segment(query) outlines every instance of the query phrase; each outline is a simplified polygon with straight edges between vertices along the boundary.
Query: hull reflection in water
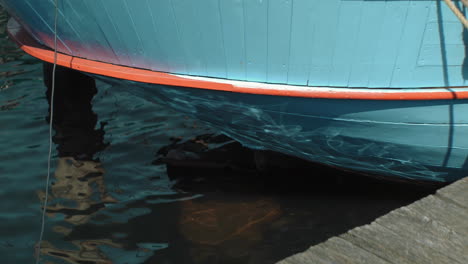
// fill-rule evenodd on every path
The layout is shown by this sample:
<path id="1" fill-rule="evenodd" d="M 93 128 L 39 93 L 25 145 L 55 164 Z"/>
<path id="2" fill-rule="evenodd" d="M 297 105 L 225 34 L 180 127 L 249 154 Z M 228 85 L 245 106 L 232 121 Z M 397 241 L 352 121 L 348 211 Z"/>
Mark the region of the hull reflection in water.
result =
<path id="1" fill-rule="evenodd" d="M 103 142 L 104 133 L 103 126 L 96 130 L 97 116 L 92 110 L 91 101 L 97 91 L 93 79 L 78 72 L 72 71 L 59 67 L 57 71 L 53 126 L 55 133 L 53 140 L 57 147 L 59 157 L 50 190 L 49 202 L 46 208 L 47 217 L 53 219 L 63 214 L 65 223 L 53 226 L 53 231 L 66 237 L 78 226 L 87 224 L 99 211 L 104 210 L 107 205 L 119 202 L 108 193 L 104 178 L 105 172 L 99 160 L 93 159 L 93 155 L 109 146 Z M 152 250 L 142 247 L 135 250 L 124 249 L 124 245 L 114 242 L 110 239 L 70 240 L 71 245 L 63 249 L 48 241 L 42 241 L 40 254 L 61 259 L 69 263 L 77 264 L 90 263 L 102 264 L 121 263 L 141 263 L 152 254 Z M 52 65 L 44 63 L 44 81 L 47 87 L 51 87 L 51 75 Z M 51 96 L 51 90 L 47 89 L 47 97 L 50 104 Z M 45 195 L 43 191 L 38 191 L 39 197 L 43 200 Z M 138 260 L 133 260 L 133 255 L 139 255 Z M 109 255 L 111 251 L 113 256 Z"/>

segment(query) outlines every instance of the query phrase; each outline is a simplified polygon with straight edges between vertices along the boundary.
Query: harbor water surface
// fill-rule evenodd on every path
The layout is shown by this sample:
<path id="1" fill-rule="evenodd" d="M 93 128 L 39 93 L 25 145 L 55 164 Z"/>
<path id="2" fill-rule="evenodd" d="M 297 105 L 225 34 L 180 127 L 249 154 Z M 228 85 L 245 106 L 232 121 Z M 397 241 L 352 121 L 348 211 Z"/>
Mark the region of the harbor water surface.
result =
<path id="1" fill-rule="evenodd" d="M 243 147 L 196 120 L 127 93 L 126 88 L 98 82 L 96 91 L 90 86 L 78 87 L 84 83 L 64 80 L 56 93 L 53 129 L 53 152 L 49 202 L 47 206 L 45 234 L 41 252 L 42 263 L 129 263 L 273 263 L 357 226 L 367 224 L 387 212 L 410 203 L 435 191 L 438 186 L 426 186 L 389 182 L 312 164 L 275 154 L 262 155 L 273 159 L 255 164 L 253 151 Z M 46 183 L 49 129 L 49 104 L 41 62 L 25 54 L 8 39 L 5 29 L 8 17 L 0 6 L 0 263 L 34 263 L 34 246 L 39 238 L 42 202 Z"/>

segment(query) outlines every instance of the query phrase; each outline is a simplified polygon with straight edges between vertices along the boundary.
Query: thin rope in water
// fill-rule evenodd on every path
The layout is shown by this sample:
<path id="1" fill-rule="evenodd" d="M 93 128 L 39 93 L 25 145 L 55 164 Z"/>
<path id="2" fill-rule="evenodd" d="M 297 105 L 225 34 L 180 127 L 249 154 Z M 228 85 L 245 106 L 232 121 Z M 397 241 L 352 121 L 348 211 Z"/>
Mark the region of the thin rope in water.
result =
<path id="1" fill-rule="evenodd" d="M 47 174 L 46 183 L 45 194 L 42 211 L 41 227 L 39 239 L 37 246 L 36 257 L 36 264 L 40 264 L 41 248 L 41 244 L 44 236 L 45 224 L 46 208 L 48 201 L 49 186 L 50 178 L 52 151 L 53 141 L 52 143 L 53 131 L 53 122 L 54 104 L 55 82 L 55 77 L 57 62 L 57 31 L 58 9 L 58 0 L 55 0 L 54 32 L 54 63 L 52 73 L 52 81 L 50 105 L 49 133 L 49 148 L 48 159 Z"/>

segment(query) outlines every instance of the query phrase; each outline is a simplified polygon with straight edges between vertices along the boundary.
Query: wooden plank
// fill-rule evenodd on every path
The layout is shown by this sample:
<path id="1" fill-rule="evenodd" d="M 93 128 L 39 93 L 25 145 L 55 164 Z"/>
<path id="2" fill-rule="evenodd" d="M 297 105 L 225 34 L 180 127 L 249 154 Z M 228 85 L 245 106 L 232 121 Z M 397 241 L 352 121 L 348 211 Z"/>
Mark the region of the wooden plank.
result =
<path id="1" fill-rule="evenodd" d="M 149 67 L 149 62 L 145 58 L 147 54 L 143 54 L 143 50 L 141 41 L 133 23 L 130 23 L 131 17 L 129 12 L 125 1 L 121 0 L 117 0 L 111 5 L 105 4 L 105 1 L 104 1 L 102 13 L 109 17 L 110 21 L 113 25 L 116 32 L 120 36 L 121 44 L 120 49 L 123 49 L 125 53 L 129 55 L 130 66 L 137 67 Z"/>
<path id="2" fill-rule="evenodd" d="M 166 53 L 162 50 L 159 38 L 154 38 L 154 34 L 157 34 L 158 32 L 154 25 L 153 20 L 153 15 L 146 2 L 141 5 L 134 5 L 130 3 L 132 2 L 128 0 L 123 3 L 126 3 L 127 11 L 131 19 L 132 24 L 140 43 L 142 51 L 142 55 L 145 55 L 144 61 L 145 65 L 140 66 L 147 68 L 158 71 L 170 71 L 169 63 L 169 59 Z M 149 27 L 153 33 L 153 34 L 144 34 L 138 33 L 138 29 L 144 28 Z M 152 23 L 148 23 L 149 20 Z"/>
<path id="3" fill-rule="evenodd" d="M 391 83 L 391 87 L 406 87 L 410 86 L 421 85 L 421 81 L 425 80 L 414 80 L 413 76 L 417 65 L 416 64 L 420 49 L 420 43 L 411 40 L 418 39 L 422 39 L 427 22 L 429 11 L 429 6 L 431 3 L 427 1 L 410 1 L 410 3 L 404 27 L 399 44 L 399 51 L 393 70 Z"/>
<path id="4" fill-rule="evenodd" d="M 268 49 L 267 56 L 267 82 L 272 83 L 287 83 L 288 79 L 288 66 L 290 54 L 291 39 L 292 7 L 292 1 L 268 1 L 267 32 L 268 43 L 267 48 Z"/>
<path id="5" fill-rule="evenodd" d="M 311 248 L 308 253 L 314 255 L 317 259 L 319 258 L 322 262 L 319 263 L 334 263 L 338 264 L 343 263 L 352 263 L 352 262 L 364 264 L 387 264 L 391 262 L 389 262 L 339 237 L 334 237 L 323 243 L 315 247 Z"/>
<path id="6" fill-rule="evenodd" d="M 436 195 L 429 196 L 408 206 L 393 211 L 386 215 L 379 218 L 371 224 L 356 228 L 341 236 L 332 238 L 325 242 L 310 248 L 306 251 L 295 255 L 279 263 L 331 263 L 335 264 L 346 263 L 381 263 L 385 264 L 392 263 L 405 264 L 415 263 L 428 264 L 432 263 L 443 264 L 468 263 L 468 212 L 467 208 L 468 196 L 468 177 L 438 191 Z"/>
<path id="7" fill-rule="evenodd" d="M 452 201 L 458 205 L 466 209 L 468 209 L 468 177 L 465 178 L 446 187 L 442 189 L 437 192 L 437 195 L 441 197 L 446 198 Z"/>
<path id="8" fill-rule="evenodd" d="M 152 19 L 149 27 L 152 27 L 152 33 L 157 37 L 162 52 L 168 56 L 167 67 L 170 72 L 177 73 L 192 74 L 191 68 L 187 66 L 189 62 L 186 52 L 182 43 L 182 38 L 172 4 L 171 0 L 158 0 L 157 2 L 153 1 L 147 1 L 146 3 Z"/>
<path id="9" fill-rule="evenodd" d="M 340 87 L 349 87 L 349 78 L 351 71 L 358 40 L 358 34 L 355 33 L 360 31 L 360 23 L 363 10 L 363 2 L 359 1 L 342 1 L 339 15 L 339 19 L 337 35 L 337 41 L 333 44 L 335 45 L 333 57 L 332 72 L 331 70 L 329 86 Z"/>
<path id="10" fill-rule="evenodd" d="M 332 65 L 335 48 L 333 44 L 338 42 L 338 35 L 339 17 L 341 6 L 345 1 L 333 0 L 321 1 L 319 0 L 314 2 L 316 17 L 312 24 L 316 28 L 309 34 L 312 34 L 312 43 L 311 48 L 308 52 L 310 55 L 310 67 L 308 79 L 308 86 L 328 86 L 330 83 L 330 75 L 332 71 Z M 320 26 L 316 26 L 318 21 L 320 21 Z"/>
<path id="11" fill-rule="evenodd" d="M 185 0 L 171 0 L 175 19 L 180 38 L 180 44 L 185 52 L 185 56 L 187 60 L 187 69 L 190 75 L 207 76 L 206 66 L 208 54 L 205 53 L 203 47 L 203 38 L 201 33 L 204 29 L 200 28 L 200 21 L 197 20 L 196 7 L 197 3 L 195 1 Z M 161 11 L 166 12 L 170 9 Z"/>
<path id="12" fill-rule="evenodd" d="M 326 261 L 321 259 L 317 256 L 313 254 L 310 254 L 308 251 L 304 253 L 300 253 L 295 255 L 280 262 L 278 263 L 281 264 L 301 264 L 306 263 L 323 264 L 327 263 Z"/>
<path id="13" fill-rule="evenodd" d="M 362 87 L 368 87 L 370 77 L 369 73 L 373 68 L 375 60 L 374 57 L 376 53 L 387 53 L 377 49 L 377 45 L 380 39 L 376 38 L 382 31 L 384 19 L 381 19 L 385 11 L 386 2 L 378 1 L 371 1 L 362 6 L 362 13 L 359 26 L 360 30 L 359 31 L 353 56 L 353 60 L 349 76 L 348 84 L 353 86 Z"/>
<path id="14" fill-rule="evenodd" d="M 225 50 L 223 32 L 221 23 L 222 23 L 221 15 L 220 11 L 219 0 L 204 0 L 202 5 L 197 2 L 194 8 L 196 9 L 195 18 L 199 24 L 200 31 L 202 36 L 201 41 L 201 52 L 205 53 L 206 69 L 207 75 L 219 78 L 227 78 L 227 71 Z"/>
<path id="15" fill-rule="evenodd" d="M 290 53 L 288 66 L 288 84 L 299 85 L 307 85 L 310 68 L 310 55 L 314 42 L 319 42 L 313 39 L 315 28 L 315 23 L 320 14 L 317 12 L 318 0 L 294 0 L 292 3 L 292 14 Z"/>
<path id="16" fill-rule="evenodd" d="M 244 38 L 245 34 L 243 1 L 219 1 L 219 6 L 221 14 L 221 25 L 223 29 L 223 36 L 226 56 L 227 78 L 238 80 L 246 80 L 245 68 L 246 66 L 245 53 L 245 42 Z"/>
<path id="17" fill-rule="evenodd" d="M 459 233 L 468 236 L 468 211 L 461 208 L 454 204 L 447 203 L 446 201 L 440 199 L 436 196 L 431 196 L 424 199 L 425 200 L 421 203 L 412 204 L 411 209 L 417 213 L 425 216 L 433 220 L 438 222 L 443 223 L 448 226 L 455 230 Z"/>
<path id="18" fill-rule="evenodd" d="M 415 243 L 424 245 L 430 248 L 432 252 L 436 252 L 450 258 L 453 258 L 461 263 L 468 263 L 468 256 L 463 253 L 468 251 L 468 238 L 465 236 L 458 233 L 448 225 L 435 220 L 408 207 L 404 207 L 376 220 L 377 223 L 399 234 L 407 240 Z"/>
<path id="19" fill-rule="evenodd" d="M 245 40 L 246 72 L 246 76 L 247 80 L 251 81 L 266 82 L 267 80 L 266 74 L 268 53 L 266 48 L 268 45 L 267 26 L 268 28 L 268 3 L 271 1 L 254 1 L 244 0 L 243 4 L 244 12 Z"/>
<path id="20" fill-rule="evenodd" d="M 379 51 L 386 51 L 384 52 L 377 52 L 374 57 L 374 62 L 369 72 L 369 87 L 390 87 L 391 83 L 391 74 L 387 74 L 393 71 L 396 57 L 398 56 L 401 38 L 407 19 L 408 6 L 410 2 L 406 0 L 407 1 L 386 1 L 385 6 L 385 11 L 381 13 L 381 18 L 383 22 L 380 33 L 376 36 L 378 41 L 375 48 Z"/>
<path id="21" fill-rule="evenodd" d="M 109 15 L 107 10 L 104 5 L 102 0 L 98 0 L 93 2 L 93 4 L 89 3 L 89 1 L 81 1 L 80 3 L 85 6 L 84 10 L 80 10 L 78 6 L 74 6 L 73 9 L 75 13 L 79 14 L 79 12 L 88 12 L 93 19 L 82 19 L 82 23 L 94 21 L 95 24 L 100 26 L 103 30 L 102 31 L 103 38 L 108 41 L 107 47 L 115 53 L 116 60 L 110 62 L 118 64 L 128 65 L 132 65 L 132 61 L 128 54 L 128 50 L 124 49 L 124 44 L 121 36 L 118 32 L 114 23 Z M 65 7 L 68 8 L 72 11 L 72 7 L 73 1 L 71 0 L 67 0 L 69 5 Z M 84 32 L 90 32 L 87 27 L 81 31 Z M 98 33 L 91 32 L 94 35 Z M 72 16 L 67 18 L 70 20 Z M 106 48 L 106 45 L 102 46 Z"/>
<path id="22" fill-rule="evenodd" d="M 340 237 L 354 244 L 364 248 L 370 252 L 386 260 L 401 264 L 417 264 L 440 263 L 461 263 L 439 252 L 433 251 L 431 247 L 426 244 L 417 243 L 401 234 L 407 231 L 406 230 L 396 233 L 376 223 L 362 227 L 359 227 Z"/>

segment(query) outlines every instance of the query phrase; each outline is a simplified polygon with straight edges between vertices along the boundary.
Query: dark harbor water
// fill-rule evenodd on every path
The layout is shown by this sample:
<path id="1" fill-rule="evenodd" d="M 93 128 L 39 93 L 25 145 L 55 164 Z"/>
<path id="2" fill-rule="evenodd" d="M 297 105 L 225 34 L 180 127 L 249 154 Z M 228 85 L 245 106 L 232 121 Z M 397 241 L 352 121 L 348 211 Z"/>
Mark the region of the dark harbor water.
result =
<path id="1" fill-rule="evenodd" d="M 259 171 L 254 164 L 254 153 L 195 120 L 126 93 L 124 88 L 98 82 L 96 91 L 68 76 L 58 81 L 54 123 L 54 138 L 50 198 L 47 208 L 45 236 L 41 253 L 43 263 L 74 263 L 78 264 L 125 263 L 273 263 L 357 226 L 369 223 L 389 211 L 410 203 L 433 192 L 436 187 L 391 183 L 327 168 L 272 154 L 268 163 L 263 163 L 266 169 Z M 23 53 L 9 40 L 5 31 L 7 16 L 0 6 L 0 222 L 0 263 L 34 263 L 34 245 L 39 237 L 41 208 L 47 170 L 49 107 L 41 62 Z"/>

